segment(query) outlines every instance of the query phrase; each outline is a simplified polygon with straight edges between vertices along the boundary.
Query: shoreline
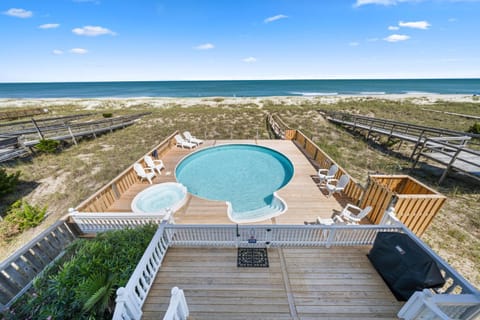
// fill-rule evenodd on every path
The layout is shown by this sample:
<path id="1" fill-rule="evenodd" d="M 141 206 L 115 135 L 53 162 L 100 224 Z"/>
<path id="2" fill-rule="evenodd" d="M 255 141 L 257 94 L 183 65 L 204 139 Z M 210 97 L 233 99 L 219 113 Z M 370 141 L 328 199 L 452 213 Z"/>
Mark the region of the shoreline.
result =
<path id="1" fill-rule="evenodd" d="M 207 105 L 230 104 L 255 104 L 262 106 L 266 103 L 272 103 L 279 104 L 286 103 L 294 105 L 307 102 L 321 104 L 334 104 L 346 100 L 350 101 L 354 100 L 380 100 L 409 101 L 415 104 L 424 105 L 431 105 L 441 101 L 463 103 L 476 103 L 480 104 L 480 97 L 472 95 L 458 94 L 374 94 L 370 95 L 351 95 L 285 96 L 240 97 L 226 97 L 222 96 L 200 97 L 100 97 L 78 98 L 0 98 L 0 108 L 42 107 L 55 106 L 59 106 L 67 104 L 74 104 L 89 110 L 100 108 L 104 108 L 106 102 L 117 103 L 120 105 L 111 107 L 128 107 L 140 104 L 149 103 L 153 107 L 191 106 L 200 104 Z"/>

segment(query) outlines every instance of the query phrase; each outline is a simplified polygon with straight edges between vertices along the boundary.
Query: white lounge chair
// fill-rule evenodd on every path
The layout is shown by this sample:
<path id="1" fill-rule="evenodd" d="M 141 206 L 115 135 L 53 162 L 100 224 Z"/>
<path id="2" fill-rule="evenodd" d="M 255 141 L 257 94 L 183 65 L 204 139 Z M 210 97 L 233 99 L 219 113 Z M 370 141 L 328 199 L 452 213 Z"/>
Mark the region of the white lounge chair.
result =
<path id="1" fill-rule="evenodd" d="M 183 135 L 188 142 L 193 143 L 197 145 L 199 145 L 203 143 L 204 141 L 195 137 L 194 135 L 193 137 L 189 131 L 185 131 L 183 134 Z"/>
<path id="2" fill-rule="evenodd" d="M 152 184 L 153 184 L 152 180 L 155 176 L 155 174 L 152 168 L 144 168 L 141 164 L 137 163 L 135 163 L 133 167 L 138 176 L 142 179 L 140 180 L 143 181 L 143 179 L 147 179 L 151 185 Z M 149 170 L 152 172 L 147 172 L 144 170 Z"/>
<path id="3" fill-rule="evenodd" d="M 359 224 L 360 221 L 369 214 L 373 207 L 369 206 L 368 206 L 363 209 L 360 208 L 351 204 L 347 204 L 347 205 L 342 211 L 339 215 L 340 218 L 345 221 L 349 224 Z"/>
<path id="4" fill-rule="evenodd" d="M 334 193 L 337 193 L 343 191 L 349 182 L 350 178 L 348 175 L 345 174 L 340 177 L 340 179 L 328 179 L 325 186 L 328 192 L 328 196 L 330 196 Z"/>
<path id="5" fill-rule="evenodd" d="M 153 171 L 157 170 L 159 174 L 161 174 L 161 170 L 165 168 L 164 164 L 162 160 L 155 160 L 151 157 L 147 155 L 144 158 L 146 164 L 149 168 L 153 169 Z"/>
<path id="6" fill-rule="evenodd" d="M 196 147 L 197 145 L 193 143 L 187 141 L 180 136 L 182 135 L 177 134 L 176 136 L 175 134 L 176 146 L 179 147 L 183 148 L 187 148 L 191 149 Z"/>
<path id="7" fill-rule="evenodd" d="M 338 166 L 334 164 L 332 165 L 331 165 L 329 169 L 319 169 L 318 172 L 318 176 L 320 180 L 320 184 L 327 182 L 328 179 L 332 179 L 336 176 L 335 175 L 338 170 Z"/>

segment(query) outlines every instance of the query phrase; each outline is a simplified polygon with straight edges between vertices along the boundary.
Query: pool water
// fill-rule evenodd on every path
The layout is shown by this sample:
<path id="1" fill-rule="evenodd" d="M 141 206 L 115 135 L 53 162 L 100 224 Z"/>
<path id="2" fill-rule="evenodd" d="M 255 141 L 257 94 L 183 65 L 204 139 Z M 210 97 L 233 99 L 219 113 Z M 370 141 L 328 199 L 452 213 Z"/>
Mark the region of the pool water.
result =
<path id="1" fill-rule="evenodd" d="M 205 199 L 231 202 L 235 212 L 251 211 L 270 205 L 273 199 L 273 193 L 283 187 L 291 180 L 294 171 L 292 162 L 284 155 L 274 150 L 256 145 L 238 144 L 216 146 L 198 151 L 186 157 L 180 162 L 175 171 L 177 181 L 185 185 L 190 193 Z"/>
<path id="2" fill-rule="evenodd" d="M 167 209 L 170 209 L 173 213 L 184 205 L 186 201 L 187 191 L 185 187 L 178 183 L 168 182 L 152 186 L 144 190 L 134 197 L 131 206 L 134 213 L 165 213 Z"/>

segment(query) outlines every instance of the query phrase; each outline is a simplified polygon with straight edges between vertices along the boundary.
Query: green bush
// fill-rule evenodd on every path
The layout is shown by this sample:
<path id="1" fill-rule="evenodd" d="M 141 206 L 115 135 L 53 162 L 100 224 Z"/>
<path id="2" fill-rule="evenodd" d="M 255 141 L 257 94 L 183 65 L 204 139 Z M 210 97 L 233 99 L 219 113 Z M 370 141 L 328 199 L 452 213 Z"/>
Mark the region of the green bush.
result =
<path id="1" fill-rule="evenodd" d="M 0 197 L 1 197 L 8 194 L 13 192 L 17 186 L 20 174 L 20 171 L 11 174 L 7 174 L 6 169 L 4 168 L 0 168 Z"/>
<path id="2" fill-rule="evenodd" d="M 102 114 L 104 118 L 110 118 L 114 115 L 111 113 L 104 113 Z"/>
<path id="3" fill-rule="evenodd" d="M 38 150 L 42 152 L 49 153 L 54 153 L 57 151 L 60 144 L 60 142 L 55 140 L 47 139 L 43 139 L 34 147 Z"/>
<path id="4" fill-rule="evenodd" d="M 476 134 L 480 134 L 480 122 L 477 122 L 471 126 L 467 131 L 467 132 Z"/>
<path id="5" fill-rule="evenodd" d="M 107 232 L 99 235 L 93 239 L 79 239 L 67 248 L 64 260 L 57 263 L 42 275 L 34 280 L 33 289 L 16 302 L 9 313 L 5 313 L 5 319 L 46 319 L 50 317 L 54 319 L 111 319 L 113 314 L 116 291 L 120 286 L 125 286 L 157 229 L 157 225 L 149 225 L 140 228 Z M 13 312 L 15 317 L 10 317 Z"/>
<path id="6" fill-rule="evenodd" d="M 47 208 L 40 208 L 36 206 L 28 204 L 29 203 L 23 200 L 18 200 L 11 205 L 5 218 L 5 221 L 9 223 L 14 224 L 18 229 L 21 232 L 27 229 L 38 226 L 44 218 L 46 214 Z"/>

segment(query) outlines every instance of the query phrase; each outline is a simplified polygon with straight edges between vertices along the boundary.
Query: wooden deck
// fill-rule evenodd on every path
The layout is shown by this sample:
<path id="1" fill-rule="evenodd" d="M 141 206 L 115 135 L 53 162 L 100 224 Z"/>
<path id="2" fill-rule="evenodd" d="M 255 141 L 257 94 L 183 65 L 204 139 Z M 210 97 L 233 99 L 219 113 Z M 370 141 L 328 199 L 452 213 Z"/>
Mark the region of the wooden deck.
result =
<path id="1" fill-rule="evenodd" d="M 167 253 L 143 308 L 143 319 L 161 319 L 168 307 L 171 287 L 177 286 L 184 290 L 190 313 L 190 319 L 277 319 L 395 319 L 403 303 L 397 301 L 366 257 L 369 248 L 343 247 L 339 248 L 300 248 L 268 249 L 269 268 L 237 268 L 237 250 L 226 248 L 170 248 Z"/>
<path id="2" fill-rule="evenodd" d="M 340 211 L 346 204 L 348 200 L 337 196 L 327 197 L 319 188 L 315 180 L 316 170 L 294 143 L 286 140 L 209 140 L 198 148 L 203 148 L 220 144 L 237 143 L 243 143 L 256 144 L 274 149 L 284 154 L 293 162 L 295 170 L 294 176 L 287 186 L 277 193 L 288 203 L 288 211 L 279 217 L 260 222 L 262 224 L 274 223 L 279 224 L 302 224 L 306 221 L 313 222 L 319 216 L 323 218 L 331 217 L 335 211 Z M 189 196 L 188 202 L 182 209 L 175 213 L 175 222 L 179 224 L 232 224 L 226 215 L 227 209 L 225 202 L 211 201 L 193 196 Z M 174 147 L 162 157 L 167 170 L 162 170 L 162 174 L 154 179 L 154 183 L 175 181 L 174 172 L 176 166 L 183 157 L 196 150 L 183 149 Z M 108 208 L 107 212 L 131 212 L 130 205 L 135 195 L 149 186 L 148 182 L 139 183 L 131 187 L 121 198 Z"/>

